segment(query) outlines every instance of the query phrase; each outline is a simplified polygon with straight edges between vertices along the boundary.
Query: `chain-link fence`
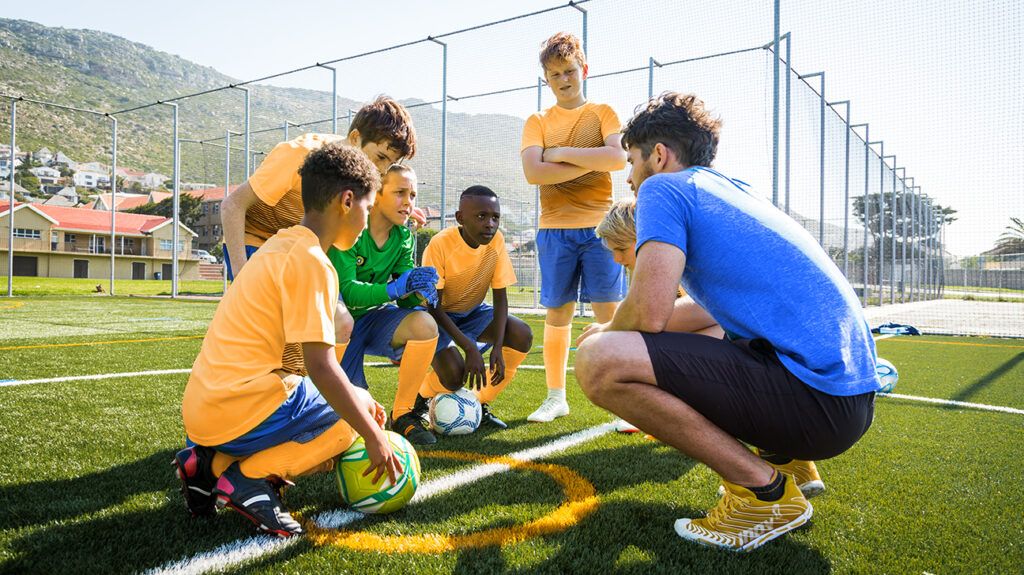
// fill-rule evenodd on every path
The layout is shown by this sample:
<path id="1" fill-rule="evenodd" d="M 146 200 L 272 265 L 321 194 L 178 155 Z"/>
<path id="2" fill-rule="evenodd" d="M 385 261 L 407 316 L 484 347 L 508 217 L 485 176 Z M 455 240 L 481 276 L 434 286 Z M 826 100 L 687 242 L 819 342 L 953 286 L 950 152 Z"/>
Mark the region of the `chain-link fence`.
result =
<path id="1" fill-rule="evenodd" d="M 534 240 L 538 221 L 538 192 L 524 178 L 518 150 L 525 118 L 555 104 L 536 59 L 542 41 L 555 32 L 568 31 L 582 37 L 588 56 L 587 98 L 613 106 L 623 123 L 650 96 L 669 90 L 697 93 L 724 121 L 716 168 L 749 184 L 800 223 L 823 246 L 868 307 L 872 318 L 922 323 L 942 333 L 975 333 L 970 315 L 952 317 L 941 308 L 943 298 L 971 299 L 978 305 L 1019 299 L 1022 259 L 1005 251 L 1014 245 L 1009 217 L 1024 217 L 1023 196 L 1008 194 L 1001 180 L 988 188 L 958 187 L 962 169 L 950 156 L 948 170 L 930 170 L 928 183 L 914 173 L 915 161 L 931 162 L 905 143 L 884 140 L 907 108 L 916 122 L 923 113 L 917 101 L 929 96 L 894 76 L 879 60 L 900 50 L 921 56 L 937 40 L 920 21 L 909 36 L 885 23 L 857 38 L 855 22 L 874 22 L 871 7 L 826 7 L 804 0 L 778 3 L 591 0 L 565 4 L 545 10 L 219 88 L 98 114 L 134 126 L 118 135 L 120 147 L 157 132 L 182 157 L 173 192 L 180 195 L 183 176 L 227 189 L 242 182 L 277 142 L 310 131 L 346 133 L 352 113 L 380 92 L 399 98 L 409 107 L 417 129 L 419 151 L 411 162 L 420 182 L 418 205 L 426 210 L 432 228 L 451 226 L 460 190 L 482 183 L 498 191 L 503 204 L 503 228 L 520 283 L 509 298 L 513 307 L 538 308 L 539 278 Z M 1024 140 L 1019 103 L 1020 57 L 1015 58 L 988 103 L 1004 112 L 1006 124 L 995 140 L 1000 149 L 1021 149 Z M 998 27 L 1007 52 L 1020 54 L 1020 4 L 991 2 L 966 15 L 972 37 Z M 308 88 L 289 93 L 304 104 L 302 117 L 274 116 L 275 100 L 265 83 L 283 81 Z M 173 134 L 169 113 L 153 114 L 170 102 L 180 116 L 214 113 L 217 123 L 203 126 L 203 133 Z M 190 291 L 220 292 L 217 282 L 180 289 L 177 280 L 196 276 L 198 264 L 186 249 L 168 290 L 173 295 Z M 984 334 L 1024 336 L 1023 305 Z M 852 97 L 858 81 L 878 82 L 886 107 Z M 936 140 L 945 137 L 942 122 L 965 121 L 931 110 Z M 629 195 L 625 170 L 612 174 L 616 198 Z M 927 21 L 941 20 L 943 9 L 903 8 Z M 1019 183 L 1023 176 L 1020 161 L 999 167 Z M 278 120 L 250 126 L 252 108 Z M 110 264 L 97 264 L 87 277 L 108 278 Z M 22 99 L 17 107 L 45 108 L 53 104 Z M 981 237 L 1003 242 L 989 249 L 977 248 Z M 971 195 L 987 195 L 980 217 Z M 809 69 L 818 59 L 830 65 L 824 73 Z M 995 24 L 987 17 L 999 11 L 1008 17 Z M 946 87 L 955 101 L 966 88 Z M 119 294 L 142 288 L 111 285 Z M 992 249 L 1009 254 L 994 263 Z M 16 238 L 12 254 L 25 257 Z M 900 8 L 886 14 L 902 22 Z"/>

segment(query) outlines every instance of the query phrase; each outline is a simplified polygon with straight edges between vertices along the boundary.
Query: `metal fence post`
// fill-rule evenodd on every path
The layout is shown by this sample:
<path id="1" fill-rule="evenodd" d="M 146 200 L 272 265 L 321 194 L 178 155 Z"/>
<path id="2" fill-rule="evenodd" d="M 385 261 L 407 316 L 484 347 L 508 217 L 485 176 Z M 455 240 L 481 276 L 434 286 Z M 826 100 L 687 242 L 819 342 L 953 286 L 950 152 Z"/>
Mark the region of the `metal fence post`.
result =
<path id="1" fill-rule="evenodd" d="M 891 241 L 890 258 L 890 303 L 894 303 L 895 287 L 895 203 L 896 159 L 896 155 L 890 155 L 885 158 L 892 158 L 893 163 L 892 174 L 892 192 L 890 196 L 890 210 L 892 214 L 892 224 L 890 229 L 892 237 Z M 884 217 L 884 212 L 881 213 Z"/>
<path id="2" fill-rule="evenodd" d="M 569 5 L 570 6 L 578 10 L 582 15 L 582 46 L 584 54 L 588 54 L 588 14 L 587 10 L 570 0 Z M 584 77 L 582 89 L 584 98 L 587 98 L 587 87 L 588 83 L 586 77 Z"/>
<path id="3" fill-rule="evenodd" d="M 825 156 L 825 129 L 824 125 L 825 117 L 825 72 L 817 72 L 803 75 L 797 79 L 805 80 L 814 77 L 819 77 L 821 90 L 819 96 L 820 102 L 819 109 L 820 113 L 819 126 L 819 231 L 818 235 L 819 243 L 824 249 L 824 238 L 825 212 L 824 208 L 825 184 L 824 160 Z"/>
<path id="4" fill-rule="evenodd" d="M 7 294 L 8 297 L 13 297 L 14 233 L 15 184 L 16 138 L 16 129 L 17 99 L 11 98 L 11 145 L 9 162 L 10 166 L 9 179 L 9 205 L 8 218 L 9 222 L 8 245 L 8 264 L 7 275 L 8 279 Z"/>
<path id="5" fill-rule="evenodd" d="M 539 303 L 539 245 L 538 241 L 539 231 L 540 191 L 540 185 L 535 186 L 534 217 L 534 255 L 533 292 L 533 307 L 538 309 Z M 541 112 L 542 108 L 542 101 L 543 79 L 538 76 L 537 83 L 537 113 Z"/>
<path id="6" fill-rule="evenodd" d="M 173 116 L 173 127 L 172 131 L 173 145 L 173 190 L 172 201 L 173 209 L 172 251 L 171 298 L 177 298 L 178 294 L 179 259 L 180 209 L 180 155 L 178 129 L 178 104 L 165 102 L 162 104 L 172 106 Z M 246 91 L 247 99 L 248 103 L 248 91 Z"/>
<path id="7" fill-rule="evenodd" d="M 111 230 L 111 237 L 110 280 L 109 293 L 112 297 L 115 293 L 115 278 L 116 262 L 115 258 L 116 246 L 116 221 L 117 165 L 117 118 L 110 116 L 111 122 L 111 132 L 112 142 L 111 157 L 112 161 L 111 170 L 111 216 L 110 220 Z M 124 255 L 122 244 L 122 256 Z"/>
<path id="8" fill-rule="evenodd" d="M 862 212 L 864 223 L 863 229 L 864 233 L 864 241 L 862 256 L 863 261 L 862 264 L 863 270 L 862 277 L 863 281 L 862 292 L 862 305 L 867 308 L 868 274 L 867 268 L 868 260 L 868 246 L 869 230 L 868 219 L 869 165 L 870 146 L 869 141 L 869 124 L 863 123 L 850 126 L 850 130 L 860 127 L 864 127 L 865 131 L 865 165 L 864 192 L 862 206 Z"/>
<path id="9" fill-rule="evenodd" d="M 906 279 L 907 261 L 907 245 L 909 240 L 908 233 L 908 217 L 907 194 L 909 190 L 908 181 L 912 182 L 914 177 L 905 177 L 902 182 L 901 199 L 902 240 L 901 272 L 901 276 L 904 280 L 901 286 L 901 295 L 900 299 L 901 303 L 906 303 L 908 288 Z M 911 264 L 910 268 L 911 272 L 910 282 L 910 289 L 912 289 L 913 275 L 913 268 Z"/>
<path id="10" fill-rule="evenodd" d="M 431 37 L 427 38 L 442 47 L 442 101 L 441 120 L 440 181 L 441 185 L 440 198 L 440 229 L 443 230 L 446 225 L 446 171 L 447 167 L 446 163 L 447 129 L 447 103 L 448 99 L 447 84 L 447 60 L 448 48 L 447 44 Z"/>
<path id="11" fill-rule="evenodd" d="M 332 134 L 337 134 L 337 123 L 338 119 L 337 108 L 337 72 L 335 68 L 330 66 L 319 63 L 316 63 L 317 66 L 331 71 L 332 75 Z"/>
<path id="12" fill-rule="evenodd" d="M 772 149 L 773 153 L 772 176 L 772 190 L 773 204 L 778 206 L 779 188 L 779 171 L 780 91 L 780 56 L 779 52 L 780 42 L 780 8 L 781 0 L 774 0 L 773 5 L 773 83 L 773 117 L 772 126 L 773 140 Z"/>
<path id="13" fill-rule="evenodd" d="M 225 130 L 225 163 L 224 186 L 224 199 L 222 202 L 228 198 L 231 174 L 231 130 Z M 227 288 L 227 264 L 223 254 L 227 251 L 222 241 L 222 281 L 223 283 L 222 294 L 226 294 Z M 222 226 L 222 234 L 223 232 L 223 224 Z"/>
<path id="14" fill-rule="evenodd" d="M 654 70 L 655 66 L 661 67 L 660 63 L 652 57 L 649 57 L 648 68 L 648 97 L 649 99 L 653 98 L 654 90 Z"/>
<path id="15" fill-rule="evenodd" d="M 849 127 L 850 111 L 850 100 L 828 103 L 833 109 L 839 105 L 845 105 L 844 129 L 845 135 L 844 190 L 844 221 L 843 252 L 843 273 L 845 278 L 849 279 L 849 195 L 850 131 Z"/>

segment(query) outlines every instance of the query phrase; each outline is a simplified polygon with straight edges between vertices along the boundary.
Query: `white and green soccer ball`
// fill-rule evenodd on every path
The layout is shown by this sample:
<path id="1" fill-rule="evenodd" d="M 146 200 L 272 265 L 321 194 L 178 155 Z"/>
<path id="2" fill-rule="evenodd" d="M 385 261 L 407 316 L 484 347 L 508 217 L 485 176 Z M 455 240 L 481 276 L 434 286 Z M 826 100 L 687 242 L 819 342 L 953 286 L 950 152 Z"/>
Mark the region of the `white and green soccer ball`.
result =
<path id="1" fill-rule="evenodd" d="M 481 421 L 482 411 L 480 403 L 472 392 L 463 387 L 453 392 L 437 395 L 432 399 L 429 409 L 429 417 L 432 428 L 442 435 L 463 435 L 471 433 L 477 429 Z"/>
<path id="2" fill-rule="evenodd" d="M 377 483 L 373 482 L 374 473 L 367 476 L 363 475 L 370 463 L 363 437 L 358 437 L 340 457 L 334 469 L 342 500 L 352 509 L 366 514 L 387 514 L 398 510 L 405 506 L 413 496 L 419 484 L 420 464 L 414 448 L 402 435 L 391 431 L 385 431 L 392 448 L 403 468 L 403 472 L 393 484 L 385 473 Z"/>
<path id="3" fill-rule="evenodd" d="M 897 384 L 899 376 L 897 369 L 891 362 L 879 356 L 876 361 L 876 373 L 881 386 L 877 391 L 879 393 L 891 393 Z"/>

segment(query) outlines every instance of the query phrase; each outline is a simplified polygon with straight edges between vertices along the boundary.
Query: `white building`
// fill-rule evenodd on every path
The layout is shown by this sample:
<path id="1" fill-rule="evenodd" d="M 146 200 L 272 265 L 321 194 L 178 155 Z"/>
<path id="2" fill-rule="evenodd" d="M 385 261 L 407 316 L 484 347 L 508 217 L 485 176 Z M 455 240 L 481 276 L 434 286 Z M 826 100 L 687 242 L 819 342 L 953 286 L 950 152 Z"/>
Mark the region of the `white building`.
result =
<path id="1" fill-rule="evenodd" d="M 29 171 L 39 179 L 40 184 L 46 185 L 49 184 L 56 184 L 62 178 L 59 170 L 49 167 L 43 166 L 41 167 L 31 168 Z"/>
<path id="2" fill-rule="evenodd" d="M 73 182 L 76 187 L 83 187 L 93 189 L 101 187 L 109 187 L 110 182 L 109 174 L 90 171 L 77 171 L 73 177 Z"/>

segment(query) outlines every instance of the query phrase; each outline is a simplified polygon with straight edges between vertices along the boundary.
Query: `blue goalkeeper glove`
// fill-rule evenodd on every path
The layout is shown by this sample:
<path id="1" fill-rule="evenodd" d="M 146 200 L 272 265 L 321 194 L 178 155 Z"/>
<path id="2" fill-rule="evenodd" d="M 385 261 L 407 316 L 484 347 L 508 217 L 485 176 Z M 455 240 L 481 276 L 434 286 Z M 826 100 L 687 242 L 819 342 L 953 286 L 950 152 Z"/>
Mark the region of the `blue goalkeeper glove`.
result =
<path id="1" fill-rule="evenodd" d="M 387 284 L 387 293 L 390 299 L 396 300 L 414 292 L 419 292 L 428 298 L 432 291 L 434 300 L 436 300 L 436 284 L 439 278 L 435 268 L 431 267 L 418 267 L 404 272 Z"/>

